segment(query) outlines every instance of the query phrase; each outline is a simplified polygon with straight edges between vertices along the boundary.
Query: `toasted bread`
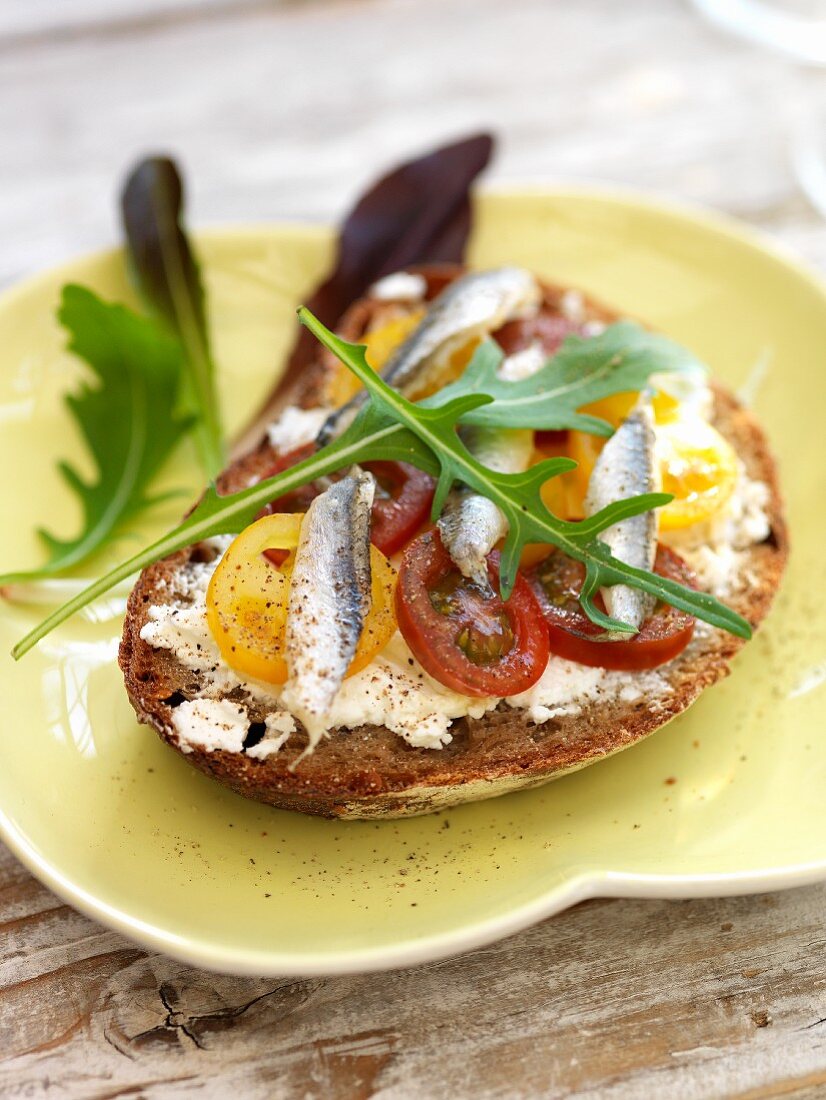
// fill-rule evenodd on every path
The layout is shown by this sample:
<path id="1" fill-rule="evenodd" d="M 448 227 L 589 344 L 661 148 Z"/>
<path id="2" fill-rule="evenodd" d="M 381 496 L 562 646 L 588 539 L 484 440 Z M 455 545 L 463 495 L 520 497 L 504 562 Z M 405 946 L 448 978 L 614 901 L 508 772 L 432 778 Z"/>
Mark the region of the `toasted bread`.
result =
<path id="1" fill-rule="evenodd" d="M 167 650 L 154 648 L 139 637 L 151 606 L 171 602 L 174 575 L 189 563 L 216 554 L 209 546 L 197 545 L 150 566 L 142 574 L 129 600 L 119 658 L 129 697 L 140 720 L 154 727 L 164 740 L 183 753 L 191 764 L 243 795 L 277 807 L 330 817 L 375 818 L 410 816 L 537 785 L 597 761 L 643 739 L 687 708 L 704 689 L 729 673 L 729 662 L 743 641 L 721 631 L 703 628 L 681 655 L 659 670 L 669 686 L 653 703 L 643 697 L 624 702 L 621 697 L 588 703 L 576 714 L 561 715 L 536 725 L 525 712 L 503 703 L 480 719 L 462 718 L 452 723 L 450 743 L 439 750 L 412 747 L 386 727 L 372 726 L 334 730 L 294 771 L 289 769 L 307 742 L 302 730 L 292 736 L 284 749 L 261 760 L 241 752 L 209 751 L 181 742 L 173 723 L 174 708 L 186 699 L 197 698 L 202 689 L 197 677 Z M 727 596 L 727 602 L 755 627 L 764 619 L 778 586 L 788 553 L 788 538 L 774 462 L 761 427 L 730 393 L 714 384 L 714 424 L 735 448 L 749 476 L 768 485 L 770 533 L 766 540 L 742 552 L 744 582 Z M 266 438 L 251 452 L 235 461 L 219 481 L 222 492 L 238 490 L 270 467 L 276 454 Z M 307 408 L 322 401 L 332 363 L 322 354 L 301 383 L 299 402 Z M 357 339 L 388 304 L 363 300 L 346 313 L 339 330 L 349 339 Z M 260 728 L 269 710 L 261 698 L 243 699 L 251 726 Z M 564 290 L 547 285 L 543 310 L 559 314 Z M 610 310 L 584 298 L 587 319 L 609 321 L 615 319 Z M 431 293 L 457 270 L 434 270 L 428 281 Z"/>

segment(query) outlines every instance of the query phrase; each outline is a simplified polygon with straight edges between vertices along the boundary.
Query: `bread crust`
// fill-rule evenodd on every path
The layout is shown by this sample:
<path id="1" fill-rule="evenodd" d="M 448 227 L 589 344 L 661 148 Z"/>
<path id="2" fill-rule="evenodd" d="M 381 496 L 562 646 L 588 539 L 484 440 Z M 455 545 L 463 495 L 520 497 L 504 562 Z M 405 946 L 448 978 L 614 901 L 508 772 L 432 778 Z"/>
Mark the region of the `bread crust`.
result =
<path id="1" fill-rule="evenodd" d="M 287 748 L 262 760 L 223 750 L 209 751 L 180 744 L 173 722 L 174 705 L 199 694 L 197 675 L 179 663 L 169 651 L 153 648 L 139 637 L 152 605 L 170 602 L 168 583 L 178 569 L 210 552 L 198 545 L 151 565 L 142 573 L 129 599 L 119 657 L 128 695 L 138 717 L 197 768 L 245 796 L 281 808 L 335 818 L 382 818 L 412 816 L 537 785 L 595 762 L 642 740 L 686 709 L 707 687 L 729 674 L 729 662 L 744 642 L 722 631 L 704 628 L 681 655 L 659 670 L 671 688 L 652 705 L 645 700 L 591 704 L 575 715 L 561 716 L 536 726 L 524 713 L 503 703 L 481 719 L 457 719 L 451 727 L 452 741 L 440 750 L 413 748 L 386 727 L 370 726 L 334 731 L 292 772 L 288 767 L 303 746 L 303 733 L 292 737 Z M 750 476 L 769 486 L 769 539 L 743 552 L 748 585 L 727 596 L 727 602 L 756 628 L 766 615 L 779 584 L 788 554 L 788 536 L 775 464 L 762 428 L 728 391 L 714 383 L 714 424 L 735 448 Z M 220 481 L 221 491 L 237 490 L 265 471 L 276 455 L 266 439 L 227 469 Z M 306 408 L 321 401 L 330 364 L 322 355 L 304 380 L 299 401 Z M 350 340 L 359 337 L 381 306 L 359 302 L 344 316 L 340 330 Z M 252 723 L 263 722 L 268 710 L 260 700 L 242 698 Z M 585 298 L 587 317 L 611 322 L 615 318 L 610 310 Z M 545 286 L 545 308 L 558 312 L 564 288 Z M 460 270 L 439 268 L 439 282 Z"/>

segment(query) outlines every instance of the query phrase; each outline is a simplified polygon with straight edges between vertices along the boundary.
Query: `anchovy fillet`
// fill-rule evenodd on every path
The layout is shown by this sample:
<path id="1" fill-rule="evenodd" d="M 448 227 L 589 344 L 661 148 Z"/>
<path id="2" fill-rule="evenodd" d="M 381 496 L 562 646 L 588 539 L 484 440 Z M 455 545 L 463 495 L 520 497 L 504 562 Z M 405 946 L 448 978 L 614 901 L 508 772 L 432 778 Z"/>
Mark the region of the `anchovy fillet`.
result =
<path id="1" fill-rule="evenodd" d="M 451 283 L 432 303 L 420 324 L 393 354 L 380 374 L 386 382 L 406 395 L 413 396 L 439 374 L 450 355 L 473 337 L 487 335 L 508 321 L 527 315 L 539 307 L 542 290 L 532 274 L 522 268 L 504 267 L 499 269 L 469 273 Z M 366 396 L 361 393 L 328 417 L 317 438 L 318 446 L 323 446 L 349 426 Z"/>
<path id="2" fill-rule="evenodd" d="M 507 534 L 508 524 L 504 515 L 494 503 L 484 496 L 466 489 L 456 489 L 449 494 L 438 523 L 441 538 L 453 561 L 462 573 L 486 591 L 490 589 L 486 558 L 497 542 Z M 462 433 L 463 440 L 469 451 L 484 465 L 497 472 L 514 473 L 527 469 L 531 459 L 533 433 L 529 431 L 480 428 L 466 428 Z"/>
<path id="3" fill-rule="evenodd" d="M 508 531 L 508 522 L 500 510 L 490 499 L 461 487 L 450 493 L 438 522 L 441 538 L 452 559 L 462 573 L 486 591 L 490 591 L 486 558 L 499 540 L 505 537 Z M 533 432 L 528 431 L 476 428 L 466 428 L 461 433 L 463 441 L 473 455 L 484 465 L 499 472 L 518 473 L 528 468 L 532 455 Z M 536 373 L 548 359 L 541 346 L 532 346 L 505 359 L 499 367 L 499 376 L 504 379 L 520 380 Z"/>
<path id="4" fill-rule="evenodd" d="M 286 656 L 290 674 L 281 695 L 284 705 L 303 723 L 310 740 L 305 753 L 312 751 L 328 728 L 329 711 L 354 655 L 371 605 L 370 520 L 375 484 L 372 474 L 358 472 L 338 481 L 313 500 L 302 523 L 290 587 L 286 633 Z"/>
<path id="5" fill-rule="evenodd" d="M 657 486 L 654 423 L 649 394 L 643 394 L 630 414 L 605 445 L 592 471 L 584 504 L 586 515 L 591 515 L 613 502 L 656 490 Z M 648 570 L 652 569 L 656 553 L 657 521 L 653 510 L 621 521 L 605 531 L 600 537 L 609 547 L 614 557 L 631 566 Z M 639 627 L 655 605 L 654 597 L 630 586 L 620 584 L 604 588 L 602 592 L 609 615 L 635 628 Z M 616 631 L 614 637 L 621 639 L 629 636 Z"/>

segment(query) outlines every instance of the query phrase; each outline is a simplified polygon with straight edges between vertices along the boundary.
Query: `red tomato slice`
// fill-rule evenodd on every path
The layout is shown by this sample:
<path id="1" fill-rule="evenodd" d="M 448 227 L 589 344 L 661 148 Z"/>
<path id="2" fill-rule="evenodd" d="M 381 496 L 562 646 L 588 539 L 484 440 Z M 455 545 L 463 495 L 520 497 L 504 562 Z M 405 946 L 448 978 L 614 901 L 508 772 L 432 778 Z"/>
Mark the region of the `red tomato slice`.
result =
<path id="1" fill-rule="evenodd" d="M 540 314 L 532 318 L 512 321 L 506 324 L 492 335 L 507 357 L 524 349 L 538 341 L 549 356 L 557 351 L 567 336 L 581 333 L 582 325 L 567 318 L 561 314 Z"/>
<path id="2" fill-rule="evenodd" d="M 400 630 L 417 659 L 434 680 L 463 695 L 504 697 L 524 691 L 538 680 L 546 667 L 549 652 L 546 626 L 540 606 L 524 578 L 518 573 L 511 597 L 504 602 L 499 595 L 498 553 L 488 556 L 488 573 L 495 595 L 488 596 L 459 573 L 442 544 L 437 531 L 428 531 L 413 541 L 404 553 L 396 590 L 396 612 Z"/>
<path id="3" fill-rule="evenodd" d="M 635 671 L 655 668 L 676 657 L 688 644 L 694 632 L 695 617 L 660 602 L 636 635 L 621 641 L 597 641 L 602 629 L 587 618 L 578 602 L 584 575 L 584 565 L 553 549 L 549 556 L 525 575 L 544 612 L 549 628 L 549 644 L 552 653 L 581 664 L 610 669 Z M 662 576 L 692 587 L 697 587 L 696 578 L 683 560 L 667 547 L 659 545 L 653 570 Z"/>
<path id="4" fill-rule="evenodd" d="M 259 514 L 259 518 L 271 514 L 306 512 L 311 502 L 321 491 L 315 483 L 309 483 L 300 488 L 293 490 L 274 500 L 263 508 Z M 310 442 L 277 457 L 272 466 L 265 471 L 260 480 L 265 480 L 285 471 L 312 456 L 316 450 L 315 442 Z"/>
<path id="5" fill-rule="evenodd" d="M 428 519 L 432 503 L 435 483 L 429 475 L 409 464 L 392 461 L 377 461 L 364 463 L 364 468 L 374 474 L 377 484 L 372 513 L 371 541 L 387 558 L 402 548 L 416 533 Z M 316 483 L 310 483 L 273 501 L 261 511 L 261 515 L 306 511 L 312 501 L 321 491 Z M 310 457 L 315 451 L 315 443 L 308 443 L 279 457 L 263 477 L 271 477 Z"/>
<path id="6" fill-rule="evenodd" d="M 554 430 L 551 429 L 547 430 L 537 430 L 534 436 L 534 440 L 536 448 L 547 453 L 549 457 L 555 456 L 559 454 L 564 454 L 568 439 L 569 433 L 566 429 Z"/>
<path id="7" fill-rule="evenodd" d="M 429 518 L 436 484 L 430 476 L 410 464 L 392 461 L 374 461 L 365 464 L 365 468 L 374 475 L 377 485 L 372 511 L 371 541 L 387 558 L 407 544 Z"/>

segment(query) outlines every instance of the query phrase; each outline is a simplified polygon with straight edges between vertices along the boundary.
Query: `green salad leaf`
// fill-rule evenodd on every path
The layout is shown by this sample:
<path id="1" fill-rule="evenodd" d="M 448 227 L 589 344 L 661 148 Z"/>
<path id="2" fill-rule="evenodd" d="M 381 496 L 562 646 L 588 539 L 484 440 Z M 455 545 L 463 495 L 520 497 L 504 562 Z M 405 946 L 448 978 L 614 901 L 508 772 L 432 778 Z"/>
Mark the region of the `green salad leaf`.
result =
<path id="1" fill-rule="evenodd" d="M 553 544 L 586 566 L 584 609 L 605 628 L 628 631 L 627 625 L 608 618 L 595 608 L 591 598 L 600 586 L 624 583 L 639 588 L 718 627 L 746 639 L 752 632 L 747 622 L 713 596 L 690 589 L 651 572 L 634 568 L 613 557 L 598 535 L 618 521 L 666 503 L 672 498 L 665 494 L 648 494 L 616 502 L 579 523 L 561 520 L 548 511 L 539 492 L 545 481 L 576 465 L 567 458 L 549 459 L 517 475 L 500 473 L 482 466 L 465 448 L 456 430 L 458 424 L 491 405 L 492 396 L 477 392 L 471 383 L 463 393 L 460 379 L 447 399 L 444 392 L 416 405 L 392 389 L 367 365 L 364 348 L 339 339 L 306 310 L 299 310 L 300 321 L 358 377 L 368 392 L 368 401 L 342 436 L 296 466 L 236 493 L 221 497 L 211 485 L 195 509 L 172 531 L 89 586 L 42 622 L 14 647 L 13 654 L 18 659 L 51 630 L 131 574 L 176 551 L 212 536 L 238 533 L 254 520 L 261 507 L 283 494 L 350 465 L 377 459 L 392 459 L 409 462 L 438 478 L 434 514 L 438 513 L 450 488 L 458 481 L 494 501 L 507 517 L 510 528 L 501 559 L 500 573 L 503 595 L 511 591 L 522 547 L 533 542 Z"/>
<path id="2" fill-rule="evenodd" d="M 47 577 L 72 567 L 98 548 L 115 530 L 161 499 L 148 491 L 150 481 L 192 422 L 175 411 L 183 370 L 181 345 L 154 323 L 119 305 L 105 302 L 89 290 L 73 284 L 64 288 L 58 318 L 69 333 L 69 349 L 86 362 L 96 379 L 82 384 L 78 391 L 65 397 L 66 403 L 81 432 L 97 471 L 88 481 L 67 461 L 58 466 L 65 481 L 81 502 L 83 521 L 79 534 L 65 539 L 42 529 L 39 533 L 50 555 L 43 566 L 0 576 L 1 585 L 18 584 Z"/>
<path id="3" fill-rule="evenodd" d="M 205 297 L 198 264 L 182 226 L 183 184 L 174 162 L 165 157 L 150 157 L 139 162 L 130 174 L 123 191 L 121 203 L 129 260 L 138 287 L 150 310 L 167 324 L 180 341 L 184 350 L 186 411 L 197 417 L 196 436 L 206 477 L 215 477 L 224 465 L 225 454 L 215 384 L 215 369 L 211 354 L 205 308 Z"/>
<path id="4" fill-rule="evenodd" d="M 479 347 L 461 378 L 441 391 L 438 399 L 448 401 L 457 393 L 477 392 L 487 394 L 493 402 L 477 408 L 465 418 L 464 423 L 498 427 L 550 430 L 575 429 L 607 437 L 614 431 L 608 422 L 598 417 L 578 412 L 581 407 L 616 393 L 641 390 L 652 374 L 677 373 L 705 377 L 707 370 L 686 348 L 631 321 L 622 321 L 609 326 L 600 334 L 590 337 L 571 335 L 539 371 L 522 380 L 508 381 L 497 376 L 504 355 L 493 341 L 486 341 Z"/>

